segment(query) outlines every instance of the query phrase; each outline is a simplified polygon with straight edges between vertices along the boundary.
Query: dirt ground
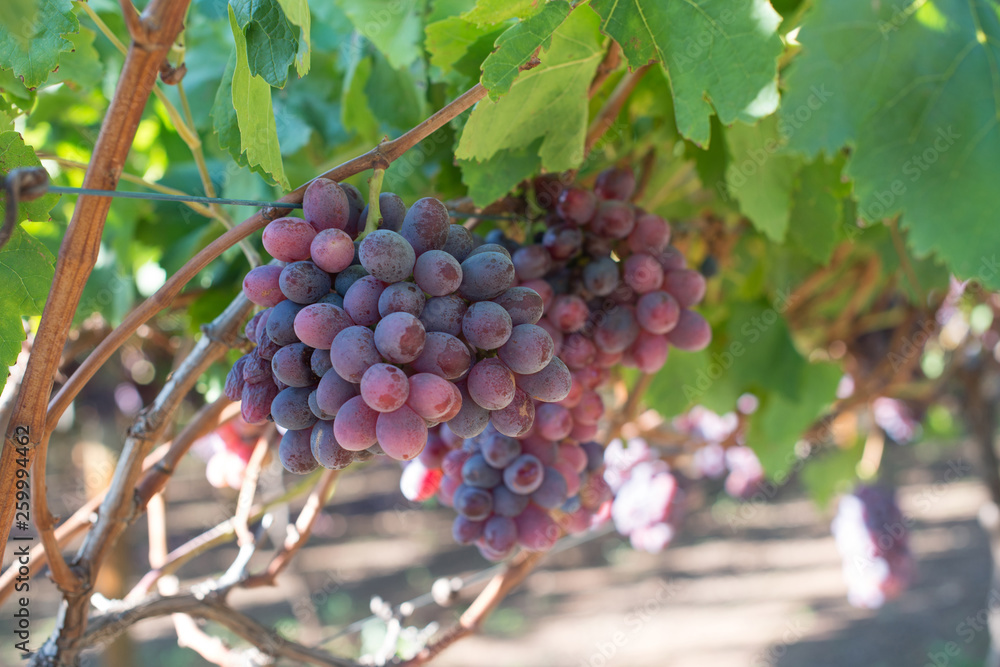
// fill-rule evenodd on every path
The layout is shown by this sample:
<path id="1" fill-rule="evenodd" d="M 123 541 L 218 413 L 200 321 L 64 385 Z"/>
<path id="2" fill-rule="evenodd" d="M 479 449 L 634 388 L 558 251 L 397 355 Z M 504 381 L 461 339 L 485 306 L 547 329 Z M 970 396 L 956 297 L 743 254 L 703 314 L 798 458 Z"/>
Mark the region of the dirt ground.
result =
<path id="1" fill-rule="evenodd" d="M 604 667 L 608 665 L 672 667 L 763 666 L 969 667 L 980 664 L 989 640 L 974 618 L 985 609 L 991 562 L 986 538 L 976 519 L 986 494 L 974 476 L 972 449 L 928 444 L 888 452 L 886 473 L 900 482 L 902 508 L 912 523 L 912 546 L 920 566 L 915 584 L 904 596 L 876 611 L 852 609 L 846 602 L 840 560 L 829 532 L 830 511 L 820 511 L 793 483 L 767 504 L 706 503 L 689 516 L 677 541 L 661 555 L 640 554 L 612 533 L 554 555 L 491 618 L 481 634 L 454 645 L 434 663 L 444 667 Z M 233 595 L 237 607 L 309 645 L 368 615 L 372 594 L 397 603 L 420 596 L 439 576 L 467 576 L 487 566 L 473 549 L 455 546 L 448 533 L 451 511 L 414 508 L 393 491 L 398 469 L 386 463 L 346 476 L 319 524 L 313 541 L 275 588 Z M 196 462 L 189 462 L 169 489 L 168 512 L 172 548 L 221 519 L 233 502 L 233 494 L 211 495 Z M 190 650 L 178 648 L 169 619 L 154 619 L 134 627 L 128 638 L 104 655 L 88 655 L 87 665 L 166 667 L 206 664 Z M 50 583 L 39 580 L 32 591 L 33 646 L 51 630 L 56 601 Z M 225 568 L 236 552 L 227 546 L 205 555 L 181 571 L 182 584 L 191 584 Z M 104 585 L 131 585 L 145 570 L 145 526 L 140 523 L 128 535 L 131 563 L 123 562 L 121 580 Z M 379 645 L 384 625 L 369 621 L 362 631 L 326 644 L 348 656 Z M 409 620 L 416 626 L 453 620 L 461 607 L 446 609 L 428 603 Z M 0 664 L 18 664 L 6 636 L 0 642 Z M 0 606 L 0 631 L 8 632 L 12 604 Z M 950 641 L 962 651 L 958 657 L 944 653 Z M 471 586 L 463 601 L 483 587 Z"/>

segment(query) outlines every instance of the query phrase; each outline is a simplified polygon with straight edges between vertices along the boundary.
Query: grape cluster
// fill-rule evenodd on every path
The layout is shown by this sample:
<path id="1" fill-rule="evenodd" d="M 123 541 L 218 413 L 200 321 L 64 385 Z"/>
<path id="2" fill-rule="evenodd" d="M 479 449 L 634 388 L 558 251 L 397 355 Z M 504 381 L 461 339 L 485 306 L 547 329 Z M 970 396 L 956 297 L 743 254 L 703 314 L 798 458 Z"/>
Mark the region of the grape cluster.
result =
<path id="1" fill-rule="evenodd" d="M 693 452 L 692 461 L 697 475 L 714 479 L 727 475 L 723 485 L 727 493 L 737 499 L 748 499 L 759 490 L 765 479 L 763 467 L 754 451 L 745 444 L 745 434 L 739 428 L 739 418 L 737 414 L 748 415 L 754 413 L 759 406 L 759 400 L 752 394 L 741 395 L 737 400 L 737 412 L 730 412 L 720 415 L 702 406 L 696 406 L 673 420 L 673 426 L 680 433 L 687 435 L 692 440 L 704 443 Z"/>
<path id="2" fill-rule="evenodd" d="M 862 486 L 841 498 L 837 514 L 832 523 L 832 532 L 843 560 L 843 575 L 848 588 L 848 600 L 854 607 L 877 608 L 901 594 L 909 585 L 913 578 L 915 565 L 908 543 L 908 528 L 892 491 L 881 487 Z"/>
<path id="3" fill-rule="evenodd" d="M 490 426 L 481 435 L 463 440 L 447 430 L 435 430 L 421 455 L 405 467 L 401 480 L 401 490 L 410 501 L 424 501 L 436 495 L 443 504 L 454 508 L 458 514 L 453 523 L 453 537 L 459 544 L 475 544 L 485 558 L 495 561 L 505 558 L 518 546 L 528 550 L 541 551 L 551 548 L 562 532 L 574 533 L 589 529 L 593 518 L 610 501 L 610 492 L 601 475 L 603 468 L 603 450 L 597 442 L 552 441 L 536 433 L 520 439 L 507 436 Z"/>
<path id="4" fill-rule="evenodd" d="M 319 465 L 339 470 L 360 456 L 382 453 L 399 460 L 412 460 L 426 445 L 429 426 L 445 422 L 458 437 L 475 437 L 489 425 L 506 436 L 524 436 L 534 425 L 536 402 L 563 400 L 570 391 L 571 375 L 563 363 L 553 361 L 555 346 L 548 332 L 537 324 L 545 307 L 541 296 L 529 288 L 515 286 L 515 268 L 506 249 L 481 242 L 461 225 L 452 225 L 445 205 L 433 198 L 420 199 L 408 209 L 396 194 L 379 195 L 379 227 L 356 241 L 369 215 L 356 188 L 319 178 L 308 186 L 303 201 L 304 218 L 280 218 L 269 223 L 263 233 L 263 245 L 277 262 L 250 270 L 243 283 L 244 294 L 263 309 L 248 322 L 244 333 L 257 347 L 235 363 L 226 381 L 226 396 L 242 402 L 242 414 L 248 423 L 262 423 L 270 418 L 285 430 L 279 449 L 280 462 L 292 473 L 308 473 Z"/>
<path id="5" fill-rule="evenodd" d="M 608 445 L 605 457 L 607 468 L 604 474 L 605 479 L 614 493 L 611 516 L 618 532 L 629 537 L 633 548 L 652 553 L 659 553 L 673 540 L 680 517 L 683 493 L 679 488 L 677 480 L 666 463 L 656 457 L 655 451 L 643 439 L 631 439 L 626 443 L 617 438 Z"/>

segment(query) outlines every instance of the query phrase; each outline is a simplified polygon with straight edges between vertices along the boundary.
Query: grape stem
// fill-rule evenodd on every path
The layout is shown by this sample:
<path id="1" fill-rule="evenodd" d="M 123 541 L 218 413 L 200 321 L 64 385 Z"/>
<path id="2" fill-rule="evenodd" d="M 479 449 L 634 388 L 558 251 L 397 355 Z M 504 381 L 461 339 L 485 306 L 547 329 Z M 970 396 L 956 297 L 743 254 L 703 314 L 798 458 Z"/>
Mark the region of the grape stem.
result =
<path id="1" fill-rule="evenodd" d="M 359 240 L 363 239 L 365 236 L 379 228 L 382 222 L 380 208 L 380 195 L 385 173 L 385 168 L 376 167 L 373 172 L 372 176 L 369 180 L 369 189 L 368 212 L 364 230 L 359 236 Z"/>

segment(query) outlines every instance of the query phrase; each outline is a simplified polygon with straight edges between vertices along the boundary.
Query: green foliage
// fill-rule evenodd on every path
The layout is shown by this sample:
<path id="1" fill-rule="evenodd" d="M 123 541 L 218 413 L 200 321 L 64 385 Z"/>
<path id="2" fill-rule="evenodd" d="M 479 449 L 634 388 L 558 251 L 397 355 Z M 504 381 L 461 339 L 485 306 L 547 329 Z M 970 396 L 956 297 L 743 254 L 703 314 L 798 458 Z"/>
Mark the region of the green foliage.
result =
<path id="1" fill-rule="evenodd" d="M 483 84 L 490 92 L 490 99 L 495 101 L 508 92 L 512 84 L 519 75 L 519 68 L 527 63 L 538 51 L 547 49 L 551 43 L 553 33 L 566 18 L 571 8 L 567 2 L 558 0 L 545 4 L 541 12 L 526 20 L 519 22 L 501 35 L 496 42 L 497 49 L 482 64 L 483 75 L 482 80 Z"/>
<path id="2" fill-rule="evenodd" d="M 230 6 L 233 16 L 244 41 L 249 71 L 252 76 L 258 76 L 274 87 L 283 88 L 287 80 L 288 69 L 296 59 L 299 44 L 282 9 L 282 5 L 276 0 L 231 0 Z M 239 49 L 239 36 L 237 42 Z"/>
<path id="3" fill-rule="evenodd" d="M 357 31 L 373 44 L 385 55 L 392 67 L 399 69 L 407 67 L 421 56 L 420 49 L 423 27 L 421 16 L 426 4 L 424 0 L 336 0 L 337 4 L 349 18 Z"/>
<path id="4" fill-rule="evenodd" d="M 58 65 L 61 53 L 74 49 L 74 44 L 62 36 L 78 31 L 79 23 L 73 12 L 71 0 L 38 0 L 37 4 L 31 3 L 17 9 L 0 32 L 0 68 L 11 69 L 16 77 L 20 77 L 28 88 L 34 88 L 43 83 Z M 5 6 L 3 13 L 9 11 Z M 17 1 L 11 5 L 20 5 Z"/>
<path id="5" fill-rule="evenodd" d="M 699 145 L 707 145 L 710 138 L 710 118 L 714 111 L 724 124 L 739 119 L 751 122 L 774 111 L 777 105 L 776 60 L 783 47 L 776 32 L 780 19 L 766 0 L 694 0 L 687 2 L 663 2 L 659 0 L 594 0 L 590 5 L 602 17 L 602 29 L 620 44 L 630 66 L 636 68 L 651 62 L 659 62 L 669 73 L 673 90 L 677 126 L 683 135 Z"/>
<path id="6" fill-rule="evenodd" d="M 962 278 L 978 277 L 993 288 L 1000 286 L 1000 275 L 988 267 L 996 237 L 995 224 L 986 212 L 995 211 L 1000 203 L 996 155 L 1000 152 L 1000 83 L 995 65 L 1000 54 L 1000 26 L 996 4 L 985 0 L 929 2 L 903 12 L 890 3 L 874 4 L 861 0 L 819 3 L 808 13 L 799 36 L 803 51 L 788 71 L 787 97 L 781 108 L 782 121 L 801 128 L 790 137 L 789 147 L 808 156 L 834 153 L 846 144 L 854 147 L 846 169 L 854 181 L 860 216 L 872 222 L 902 214 L 901 224 L 910 230 L 909 240 L 917 255 L 935 252 Z"/>
<path id="7" fill-rule="evenodd" d="M 0 340 L 0 364 L 8 367 L 14 364 L 21 350 L 21 344 L 25 339 L 22 317 L 40 314 L 50 288 L 54 271 L 54 258 L 45 246 L 17 227 L 8 242 L 0 251 Z M 0 389 L 6 383 L 7 373 L 0 373 Z"/>

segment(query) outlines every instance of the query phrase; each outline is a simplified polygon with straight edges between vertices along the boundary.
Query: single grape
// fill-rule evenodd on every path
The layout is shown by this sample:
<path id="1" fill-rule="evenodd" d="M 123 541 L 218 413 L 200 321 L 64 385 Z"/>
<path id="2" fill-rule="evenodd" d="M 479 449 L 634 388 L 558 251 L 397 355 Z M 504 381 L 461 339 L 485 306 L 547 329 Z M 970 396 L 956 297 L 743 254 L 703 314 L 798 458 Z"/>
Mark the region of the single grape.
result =
<path id="1" fill-rule="evenodd" d="M 250 355 L 244 355 L 238 359 L 228 373 L 226 379 L 223 393 L 232 401 L 240 401 L 245 381 L 243 376 L 244 368 Z"/>
<path id="2" fill-rule="evenodd" d="M 401 228 L 406 212 L 406 207 L 401 197 L 393 193 L 380 193 L 379 198 L 379 205 L 381 220 L 377 228 L 398 232 Z M 367 225 L 368 209 L 367 204 L 360 214 L 360 221 Z"/>
<path id="3" fill-rule="evenodd" d="M 510 403 L 502 409 L 490 412 L 490 422 L 497 431 L 507 436 L 514 437 L 521 437 L 530 431 L 534 423 L 535 409 L 533 401 L 526 393 L 519 389 L 515 389 L 514 396 Z"/>
<path id="4" fill-rule="evenodd" d="M 368 274 L 367 270 L 361 265 L 351 265 L 338 274 L 334 282 L 334 287 L 337 293 L 343 297 L 355 282 Z"/>
<path id="5" fill-rule="evenodd" d="M 699 272 L 688 269 L 668 271 L 664 276 L 663 289 L 674 297 L 681 307 L 688 308 L 700 302 L 704 297 L 706 290 L 706 282 L 704 278 Z"/>
<path id="6" fill-rule="evenodd" d="M 589 314 L 589 310 L 585 301 L 577 295 L 560 295 L 554 299 L 548 314 L 549 319 L 564 333 L 569 333 L 579 331 L 584 328 Z"/>
<path id="7" fill-rule="evenodd" d="M 558 448 L 556 444 L 543 438 L 537 434 L 533 434 L 521 440 L 523 453 L 533 456 L 539 460 L 544 465 L 554 465 L 558 457 Z"/>
<path id="8" fill-rule="evenodd" d="M 408 378 L 409 392 L 406 404 L 425 420 L 432 422 L 448 421 L 444 417 L 455 415 L 461 407 L 462 400 L 460 391 L 454 384 L 436 375 L 428 373 L 417 373 Z"/>
<path id="9" fill-rule="evenodd" d="M 293 322 L 293 329 L 296 336 L 302 343 L 319 350 L 329 350 L 337 334 L 347 328 L 356 324 L 344 309 L 328 303 L 315 303 L 304 307 L 295 316 Z"/>
<path id="10" fill-rule="evenodd" d="M 592 191 L 579 187 L 574 186 L 565 189 L 559 196 L 556 211 L 561 217 L 570 222 L 579 225 L 583 225 L 589 222 L 594 215 L 597 204 L 597 197 Z"/>
<path id="11" fill-rule="evenodd" d="M 635 227 L 628 238 L 628 246 L 632 252 L 646 252 L 655 255 L 663 252 L 669 244 L 671 233 L 670 225 L 662 218 L 656 215 L 648 213 L 643 213 L 637 216 Z"/>
<path id="12" fill-rule="evenodd" d="M 453 496 L 457 489 L 461 484 L 460 478 L 452 477 L 446 475 L 442 477 L 437 499 L 446 507 L 453 507 Z"/>
<path id="13" fill-rule="evenodd" d="M 472 251 L 475 244 L 472 233 L 462 225 L 456 224 L 449 225 L 447 241 L 442 249 L 453 256 L 459 262 L 464 261 Z"/>
<path id="14" fill-rule="evenodd" d="M 283 300 L 271 309 L 271 313 L 267 320 L 265 328 L 267 336 L 275 343 L 281 347 L 299 341 L 294 329 L 294 321 L 298 313 L 302 310 L 303 306 L 290 300 Z"/>
<path id="15" fill-rule="evenodd" d="M 569 392 L 565 398 L 557 401 L 559 404 L 571 409 L 576 407 L 582 399 L 583 393 L 586 389 L 576 374 L 572 374 L 572 379 Z"/>
<path id="16" fill-rule="evenodd" d="M 503 245 L 496 243 L 487 242 L 474 248 L 469 254 L 469 257 L 479 254 L 490 252 L 496 252 L 504 256 L 508 259 L 512 259 L 511 251 Z M 516 250 L 516 245 L 514 249 Z"/>
<path id="17" fill-rule="evenodd" d="M 546 248 L 553 259 L 557 260 L 567 260 L 578 252 L 583 244 L 583 235 L 580 229 L 569 225 L 557 225 L 546 230 L 542 240 L 542 245 Z"/>
<path id="18" fill-rule="evenodd" d="M 422 253 L 416 261 L 413 271 L 414 280 L 421 289 L 432 296 L 444 296 L 455 292 L 462 283 L 463 275 L 461 266 L 457 259 L 445 251 L 432 249 Z"/>
<path id="19" fill-rule="evenodd" d="M 310 259 L 310 246 L 317 233 L 316 229 L 306 221 L 298 218 L 286 217 L 276 219 L 267 224 L 263 231 L 262 240 L 265 250 L 275 259 L 285 262 L 292 262 Z"/>
<path id="20" fill-rule="evenodd" d="M 604 408 L 603 402 L 599 395 L 593 390 L 585 390 L 578 405 L 574 407 L 572 412 L 573 418 L 576 423 L 587 425 L 596 425 L 603 414 Z"/>
<path id="21" fill-rule="evenodd" d="M 360 326 L 352 326 L 342 331 L 335 337 L 331 349 L 331 359 L 334 370 L 344 379 L 353 383 L 360 383 L 365 371 L 371 366 L 383 360 L 375 344 L 374 335 L 370 329 Z"/>
<path id="22" fill-rule="evenodd" d="M 352 264 L 355 254 L 354 244 L 350 236 L 341 229 L 331 228 L 319 232 L 311 241 L 309 254 L 314 263 L 325 271 L 335 274 L 345 269 Z"/>
<path id="23" fill-rule="evenodd" d="M 537 325 L 548 333 L 553 343 L 553 358 L 561 354 L 561 352 L 564 342 L 564 334 L 547 318 L 543 318 L 538 321 Z"/>
<path id="24" fill-rule="evenodd" d="M 530 289 L 538 294 L 542 300 L 543 312 L 548 310 L 554 298 L 554 292 L 550 284 L 545 280 L 536 280 L 532 281 L 527 281 L 520 287 Z"/>
<path id="25" fill-rule="evenodd" d="M 637 339 L 633 344 L 629 351 L 636 366 L 641 372 L 649 374 L 655 373 L 663 367 L 667 360 L 669 348 L 667 337 L 663 335 L 653 334 L 642 330 Z"/>
<path id="26" fill-rule="evenodd" d="M 289 300 L 301 304 L 309 304 L 314 303 L 329 292 L 332 286 L 330 275 L 310 261 L 297 261 L 287 265 L 282 269 L 279 279 L 280 290 Z"/>
<path id="27" fill-rule="evenodd" d="M 453 498 L 454 509 L 460 514 L 471 520 L 482 520 L 488 517 L 492 509 L 492 494 L 486 490 L 469 486 L 463 484 L 456 489 Z"/>
<path id="28" fill-rule="evenodd" d="M 493 510 L 496 515 L 508 517 L 515 517 L 521 513 L 528 504 L 530 500 L 529 496 L 516 493 L 507 488 L 505 484 L 492 488 L 493 500 Z"/>
<path id="29" fill-rule="evenodd" d="M 255 384 L 272 380 L 272 375 L 270 362 L 261 358 L 255 349 L 246 355 L 243 367 L 243 380 L 248 384 Z"/>
<path id="30" fill-rule="evenodd" d="M 572 376 L 566 364 L 558 357 L 553 357 L 549 364 L 539 372 L 532 374 L 515 374 L 516 386 L 533 399 L 547 403 L 555 403 L 563 400 L 569 395 L 572 384 Z"/>
<path id="31" fill-rule="evenodd" d="M 249 319 L 244 329 L 244 335 L 246 339 L 252 342 L 257 341 L 259 329 L 266 326 L 266 320 L 269 316 L 271 308 L 266 308 L 257 312 Z"/>
<path id="32" fill-rule="evenodd" d="M 544 329 L 536 325 L 528 324 L 523 324 L 513 327 L 509 340 L 498 350 L 498 356 L 512 371 L 522 374 L 532 374 L 540 371 L 549 363 L 554 354 L 554 345 L 552 339 Z"/>
<path id="33" fill-rule="evenodd" d="M 642 329 L 654 334 L 666 334 L 676 326 L 680 315 L 680 307 L 675 298 L 665 291 L 654 291 L 641 295 L 636 304 L 635 318 Z"/>
<path id="34" fill-rule="evenodd" d="M 348 289 L 344 297 L 344 309 L 354 323 L 363 326 L 373 326 L 379 322 L 380 318 L 378 306 L 379 300 L 385 288 L 385 283 L 370 274 L 359 279 Z"/>
<path id="35" fill-rule="evenodd" d="M 319 405 L 318 400 L 318 389 L 313 389 L 309 395 L 308 401 L 309 407 L 313 414 L 321 421 L 331 421 L 334 419 L 335 415 L 324 411 Z"/>
<path id="36" fill-rule="evenodd" d="M 452 536 L 456 543 L 466 545 L 474 543 L 482 535 L 485 521 L 481 520 L 476 521 L 470 519 L 465 516 L 459 515 L 454 519 L 452 527 Z"/>
<path id="37" fill-rule="evenodd" d="M 380 363 L 372 365 L 364 374 L 360 384 L 361 395 L 369 407 L 379 412 L 391 412 L 396 410 L 405 403 L 409 395 L 409 381 L 401 369 L 389 364 Z"/>
<path id="38" fill-rule="evenodd" d="M 465 463 L 472 455 L 472 453 L 463 449 L 457 449 L 449 452 L 442 458 L 442 469 L 445 475 L 451 477 L 461 479 L 461 470 Z"/>
<path id="39" fill-rule="evenodd" d="M 409 407 L 403 405 L 394 411 L 380 413 L 377 419 L 376 433 L 378 441 L 385 453 L 391 458 L 398 460 L 409 460 L 417 457 L 426 444 L 428 437 L 428 431 L 425 421 Z"/>
<path id="40" fill-rule="evenodd" d="M 285 299 L 279 284 L 282 268 L 277 266 L 269 265 L 254 267 L 245 277 L 243 283 L 243 292 L 252 303 L 265 307 L 273 307 Z"/>
<path id="41" fill-rule="evenodd" d="M 663 268 L 665 272 L 667 272 L 684 269 L 686 266 L 686 260 L 683 254 L 674 246 L 668 245 L 664 250 L 656 254 L 655 256 Z"/>
<path id="42" fill-rule="evenodd" d="M 356 396 L 347 401 L 340 409 L 334 422 L 334 434 L 337 441 L 343 448 L 352 451 L 359 451 L 369 448 L 377 442 L 376 425 L 380 413 L 373 410 L 366 404 L 361 396 Z"/>
<path id="43" fill-rule="evenodd" d="M 559 537 L 560 533 L 559 527 L 547 512 L 533 503 L 529 503 L 521 514 L 514 518 L 518 534 L 518 542 L 523 548 L 533 551 L 547 551 L 555 544 Z"/>
<path id="44" fill-rule="evenodd" d="M 427 332 L 439 332 L 448 334 L 452 336 L 459 336 L 462 332 L 462 322 L 468 306 L 464 299 L 455 294 L 439 297 L 434 297 L 427 300 L 419 317 Z"/>
<path id="45" fill-rule="evenodd" d="M 462 281 L 459 291 L 461 295 L 467 299 L 475 301 L 489 300 L 498 297 L 513 285 L 515 278 L 514 266 L 510 259 L 496 252 L 485 252 L 471 255 L 461 264 L 462 274 Z"/>
<path id="46" fill-rule="evenodd" d="M 425 330 L 420 320 L 408 313 L 399 312 L 389 314 L 377 323 L 374 334 L 374 343 L 383 358 L 392 363 L 403 364 L 412 362 L 418 358 L 424 349 L 426 338 Z"/>
<path id="47" fill-rule="evenodd" d="M 466 341 L 475 347 L 484 350 L 495 350 L 508 341 L 512 331 L 512 319 L 504 307 L 496 303 L 488 301 L 472 303 L 463 318 L 462 329 Z"/>
<path id="48" fill-rule="evenodd" d="M 576 422 L 570 436 L 571 439 L 579 442 L 590 440 L 597 436 L 599 429 L 598 424 L 584 424 Z"/>
<path id="49" fill-rule="evenodd" d="M 567 437 L 572 430 L 574 423 L 569 409 L 556 403 L 545 403 L 536 407 L 535 418 L 538 433 L 549 440 L 559 441 Z"/>
<path id="50" fill-rule="evenodd" d="M 485 430 L 490 421 L 490 412 L 476 403 L 468 392 L 467 386 L 463 383 L 458 386 L 462 400 L 460 409 L 455 416 L 448 420 L 446 424 L 451 432 L 462 438 L 473 438 Z"/>
<path id="51" fill-rule="evenodd" d="M 355 459 L 355 452 L 346 450 L 337 442 L 334 432 L 334 425 L 332 421 L 321 421 L 313 426 L 310 442 L 310 446 L 313 457 L 321 466 L 328 469 L 341 470 L 349 466 Z"/>
<path id="52" fill-rule="evenodd" d="M 488 410 L 499 410 L 507 406 L 513 399 L 516 388 L 514 376 L 510 369 L 499 359 L 493 358 L 488 358 L 480 361 L 473 366 L 469 374 L 468 383 L 468 390 L 474 401 L 480 406 Z"/>
<path id="53" fill-rule="evenodd" d="M 554 509 L 562 504 L 568 496 L 567 491 L 567 483 L 565 479 L 556 467 L 545 467 L 542 483 L 539 486 L 531 495 L 531 500 L 536 504 L 546 509 Z"/>
<path id="54" fill-rule="evenodd" d="M 530 288 L 518 285 L 507 290 L 493 301 L 503 307 L 510 317 L 512 326 L 523 324 L 536 324 L 541 318 L 545 309 L 543 300 L 539 294 Z"/>
<path id="55" fill-rule="evenodd" d="M 595 183 L 594 191 L 598 198 L 606 200 L 614 200 L 627 201 L 631 198 L 636 186 L 635 176 L 631 169 L 627 168 L 612 168 L 602 171 L 598 176 Z"/>
<path id="56" fill-rule="evenodd" d="M 436 249 L 442 249 L 447 242 L 450 224 L 449 214 L 446 207 L 439 201 L 430 197 L 417 200 L 406 213 L 400 232 L 403 237 L 408 241 L 418 256 L 426 251 Z"/>
<path id="57" fill-rule="evenodd" d="M 441 468 L 444 456 L 451 451 L 451 446 L 447 440 L 442 436 L 446 433 L 443 429 L 436 428 L 429 430 L 427 444 L 424 449 L 418 457 L 422 464 L 430 469 Z"/>
<path id="58" fill-rule="evenodd" d="M 564 443 L 559 445 L 558 456 L 559 460 L 566 462 L 576 473 L 582 473 L 587 469 L 588 461 L 588 453 L 582 446 L 574 443 Z"/>
<path id="59" fill-rule="evenodd" d="M 364 220 L 359 216 L 365 207 L 363 196 L 358 188 L 349 183 L 341 183 L 340 186 L 347 198 L 349 208 L 348 221 L 344 229 L 352 238 L 356 238 L 359 232 L 359 226 L 363 228 Z"/>
<path id="60" fill-rule="evenodd" d="M 560 507 L 564 506 L 575 497 L 579 493 L 581 485 L 581 478 L 578 472 L 567 462 L 558 460 L 554 468 L 563 479 L 565 490 Z M 536 494 L 542 493 L 540 489 Z M 540 501 L 535 500 L 536 504 Z M 574 511 L 577 508 L 573 507 Z"/>
<path id="61" fill-rule="evenodd" d="M 487 546 L 494 551 L 499 552 L 506 552 L 511 550 L 516 545 L 517 539 L 517 527 L 513 519 L 509 517 L 499 516 L 492 516 L 485 523 L 483 530 L 483 539 Z"/>
<path id="62" fill-rule="evenodd" d="M 597 349 L 591 340 L 580 334 L 574 333 L 564 339 L 563 345 L 560 351 L 560 357 L 565 363 L 567 367 L 575 370 L 585 368 L 594 363 L 596 356 Z"/>
<path id="63" fill-rule="evenodd" d="M 387 229 L 379 229 L 367 235 L 360 245 L 358 255 L 362 266 L 373 276 L 387 283 L 399 282 L 409 277 L 413 271 L 416 258 L 414 249 L 406 239 L 398 233 Z"/>
<path id="64" fill-rule="evenodd" d="M 481 450 L 482 455 L 487 463 L 494 468 L 501 470 L 514 461 L 521 453 L 521 443 L 514 438 L 498 433 L 491 433 L 485 435 Z"/>
<path id="65" fill-rule="evenodd" d="M 298 430 L 308 428 L 317 422 L 317 418 L 309 407 L 309 395 L 312 391 L 312 387 L 288 387 L 279 392 L 272 402 L 271 407 L 271 415 L 276 424 L 290 430 Z"/>
<path id="66" fill-rule="evenodd" d="M 661 266 L 653 256 L 643 253 L 636 253 L 627 258 L 624 265 L 624 283 L 641 295 L 659 289 L 664 281 L 664 274 Z"/>
<path id="67" fill-rule="evenodd" d="M 639 328 L 632 310 L 625 306 L 615 307 L 604 313 L 604 317 L 597 325 L 594 331 L 593 340 L 598 348 L 610 353 L 623 352 L 638 338 Z"/>
<path id="68" fill-rule="evenodd" d="M 686 309 L 682 309 L 676 325 L 671 331 L 666 334 L 670 344 L 679 349 L 689 351 L 697 351 L 706 348 L 711 340 L 712 333 L 709 324 L 699 313 Z"/>
<path id="69" fill-rule="evenodd" d="M 317 468 L 318 464 L 311 451 L 310 440 L 312 433 L 311 427 L 300 430 L 289 430 L 282 436 L 279 446 L 278 454 L 282 466 L 291 473 L 303 475 L 311 472 Z"/>
<path id="70" fill-rule="evenodd" d="M 539 245 L 529 245 L 516 250 L 512 255 L 512 260 L 518 280 L 523 281 L 538 279 L 542 278 L 549 270 L 552 264 L 552 258 L 547 249 Z"/>
<path id="71" fill-rule="evenodd" d="M 387 286 L 383 291 L 378 300 L 378 314 L 383 317 L 395 312 L 405 312 L 417 317 L 421 317 L 426 299 L 423 292 L 415 285 L 409 282 L 399 282 Z"/>
<path id="72" fill-rule="evenodd" d="M 632 207 L 627 203 L 615 200 L 604 200 L 599 203 L 590 225 L 591 230 L 599 236 L 611 239 L 624 239 L 634 230 L 635 218 Z"/>
<path id="73" fill-rule="evenodd" d="M 503 470 L 503 480 L 506 487 L 514 493 L 522 495 L 529 495 L 541 486 L 543 480 L 544 468 L 541 461 L 535 456 L 531 454 L 521 454 Z"/>
<path id="74" fill-rule="evenodd" d="M 482 455 L 477 453 L 470 457 L 463 466 L 462 471 L 463 484 L 479 488 L 489 489 L 498 485 L 501 481 L 502 477 L 500 471 L 490 465 Z"/>
<path id="75" fill-rule="evenodd" d="M 458 339 L 448 334 L 437 332 L 426 333 L 424 348 L 420 354 L 412 363 L 413 369 L 420 373 L 431 373 L 448 380 L 454 380 L 465 375 L 471 365 L 471 355 L 467 346 Z"/>
<path id="76" fill-rule="evenodd" d="M 296 343 L 281 348 L 275 353 L 271 361 L 271 369 L 274 377 L 290 387 L 304 387 L 318 383 L 318 378 L 312 373 L 311 364 L 312 348 L 302 343 Z"/>
<path id="77" fill-rule="evenodd" d="M 306 220 L 318 231 L 333 228 L 344 230 L 347 226 L 350 218 L 350 203 L 347 195 L 337 182 L 323 178 L 317 178 L 309 184 L 303 196 L 303 213 Z"/>
<path id="78" fill-rule="evenodd" d="M 592 441 L 587 441 L 580 445 L 581 449 L 586 453 L 586 471 L 593 472 L 604 466 L 604 449 L 599 443 Z"/>
<path id="79" fill-rule="evenodd" d="M 358 386 L 344 379 L 331 367 L 322 377 L 316 389 L 316 403 L 321 411 L 335 417 L 343 405 L 352 398 L 358 395 Z"/>

